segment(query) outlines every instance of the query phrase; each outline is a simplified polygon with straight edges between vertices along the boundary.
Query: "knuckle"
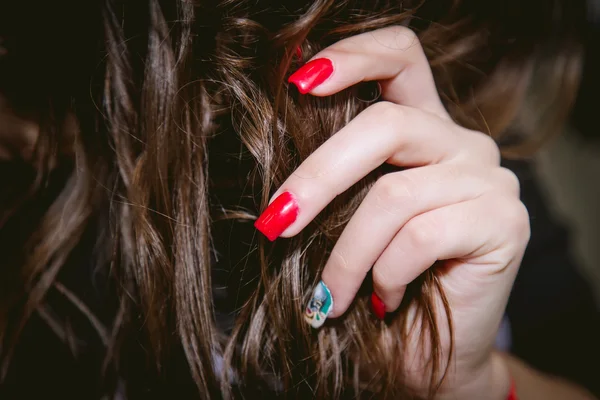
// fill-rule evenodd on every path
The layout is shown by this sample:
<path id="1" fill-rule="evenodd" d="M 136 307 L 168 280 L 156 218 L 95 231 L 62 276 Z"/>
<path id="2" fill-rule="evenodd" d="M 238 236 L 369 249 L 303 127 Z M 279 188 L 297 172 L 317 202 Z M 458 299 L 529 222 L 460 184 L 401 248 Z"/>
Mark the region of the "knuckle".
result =
<path id="1" fill-rule="evenodd" d="M 363 112 L 364 116 L 368 118 L 369 122 L 373 121 L 384 130 L 397 132 L 399 127 L 406 126 L 410 126 L 419 115 L 419 110 L 406 107 L 387 101 L 380 101 L 370 106 Z M 397 139 L 400 141 L 402 136 Z"/>
<path id="2" fill-rule="evenodd" d="M 405 26 L 399 25 L 395 25 L 388 28 L 384 28 L 395 38 L 397 45 L 403 47 L 407 45 L 413 46 L 416 45 L 421 46 L 420 41 L 416 33 L 411 29 Z"/>
<path id="3" fill-rule="evenodd" d="M 392 286 L 393 278 L 391 273 L 391 269 L 386 265 L 377 265 L 372 271 L 372 278 L 375 285 L 380 288 L 384 290 L 388 290 Z"/>
<path id="4" fill-rule="evenodd" d="M 500 165 L 501 159 L 501 152 L 495 140 L 490 136 L 483 133 L 467 129 L 461 127 L 459 131 L 461 133 L 466 134 L 465 140 L 466 138 L 471 145 L 465 148 L 466 154 L 471 158 L 483 161 L 487 164 L 496 166 Z"/>
<path id="5" fill-rule="evenodd" d="M 529 241 L 531 233 L 530 220 L 529 213 L 525 205 L 519 200 L 512 197 L 499 197 L 500 201 L 500 205 L 498 208 L 500 211 L 500 215 L 506 227 L 506 231 L 512 240 L 517 243 L 526 243 Z"/>
<path id="6" fill-rule="evenodd" d="M 357 46 L 370 46 L 379 45 L 384 52 L 383 56 L 391 50 L 406 50 L 414 46 L 422 47 L 419 39 L 417 35 L 413 30 L 401 25 L 396 25 L 367 32 L 359 35 L 350 37 L 337 42 L 329 47 L 326 51 L 356 52 Z"/>
<path id="7" fill-rule="evenodd" d="M 388 101 L 382 101 L 374 104 L 368 107 L 366 111 L 368 115 L 379 120 L 390 121 L 398 122 L 404 120 L 404 108 L 398 105 Z"/>
<path id="8" fill-rule="evenodd" d="M 398 55 L 402 54 L 406 51 L 414 49 L 422 49 L 420 41 L 416 33 L 407 27 L 400 25 L 396 25 L 368 32 L 360 36 L 366 39 L 366 43 L 382 56 L 385 57 L 390 55 L 397 59 Z"/>
<path id="9" fill-rule="evenodd" d="M 429 218 L 427 213 L 414 218 L 407 223 L 403 229 L 411 249 L 425 249 L 430 248 L 436 243 L 440 233 L 438 224 L 430 218 Z"/>
<path id="10" fill-rule="evenodd" d="M 392 212 L 396 212 L 415 202 L 416 200 L 416 185 L 413 180 L 406 176 L 399 173 L 383 175 L 375 184 L 373 191 L 376 201 L 376 205 L 379 207 Z"/>
<path id="11" fill-rule="evenodd" d="M 519 197 L 520 193 L 520 189 L 521 185 L 518 176 L 512 171 L 504 167 L 500 167 L 497 171 L 498 176 L 502 186 L 506 188 L 511 194 L 515 195 L 515 197 Z"/>
<path id="12" fill-rule="evenodd" d="M 477 136 L 480 142 L 479 150 L 481 153 L 481 155 L 485 160 L 490 162 L 494 165 L 499 165 L 501 160 L 501 153 L 499 148 L 496 142 L 491 136 L 480 133 Z"/>

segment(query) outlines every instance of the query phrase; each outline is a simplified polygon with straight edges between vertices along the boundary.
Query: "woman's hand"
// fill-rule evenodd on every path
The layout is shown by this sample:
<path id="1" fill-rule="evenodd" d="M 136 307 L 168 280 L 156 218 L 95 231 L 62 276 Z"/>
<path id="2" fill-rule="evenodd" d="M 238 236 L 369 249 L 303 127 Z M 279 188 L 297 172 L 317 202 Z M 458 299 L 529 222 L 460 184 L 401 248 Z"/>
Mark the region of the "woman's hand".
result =
<path id="1" fill-rule="evenodd" d="M 449 374 L 441 393 L 457 398 L 507 398 L 509 380 L 502 363 L 492 355 L 493 344 L 517 270 L 529 238 L 529 220 L 527 211 L 519 199 L 519 182 L 513 174 L 500 166 L 500 152 L 488 135 L 463 128 L 454 123 L 441 103 L 427 60 L 414 33 L 403 27 L 391 27 L 343 40 L 322 51 L 289 78 L 302 92 L 317 96 L 330 95 L 361 81 L 377 80 L 381 84 L 383 101 L 370 106 L 305 160 L 275 194 L 269 207 L 256 222 L 256 227 L 271 239 L 295 236 L 333 199 L 383 163 L 411 168 L 383 176 L 371 189 L 340 237 L 322 274 L 322 280 L 307 308 L 307 321 L 318 328 L 327 317 L 339 317 L 347 310 L 368 272 L 372 270 L 374 288 L 373 307 L 380 318 L 399 307 L 407 285 L 439 260 L 443 260 L 441 282 L 452 311 L 455 351 Z M 414 385 L 426 387 L 418 361 L 428 357 L 420 347 L 418 331 L 407 349 L 408 357 L 418 362 L 407 366 L 406 372 Z M 449 348 L 449 333 L 444 318 L 439 318 L 440 334 L 445 351 Z"/>

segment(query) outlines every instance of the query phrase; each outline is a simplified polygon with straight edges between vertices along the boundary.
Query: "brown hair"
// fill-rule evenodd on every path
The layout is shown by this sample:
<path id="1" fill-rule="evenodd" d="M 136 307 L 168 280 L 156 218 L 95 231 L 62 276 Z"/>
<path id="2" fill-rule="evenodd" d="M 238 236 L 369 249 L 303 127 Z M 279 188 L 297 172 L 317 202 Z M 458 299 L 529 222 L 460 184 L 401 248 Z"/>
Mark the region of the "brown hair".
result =
<path id="1" fill-rule="evenodd" d="M 417 32 L 430 59 L 442 99 L 457 122 L 506 141 L 510 155 L 519 152 L 513 132 L 545 131 L 540 121 L 557 128 L 571 105 L 579 71 L 578 51 L 565 18 L 544 18 L 542 6 L 560 3 L 540 0 L 529 12 L 517 2 L 503 11 L 491 2 L 463 1 L 386 1 L 328 0 L 268 2 L 219 0 L 207 1 L 168 0 L 84 2 L 89 9 L 66 0 L 43 10 L 56 19 L 52 39 L 21 32 L 26 39 L 14 45 L 29 46 L 34 54 L 14 63 L 13 76 L 23 77 L 19 84 L 4 82 L 3 90 L 20 100 L 41 128 L 31 178 L 6 196 L 0 229 L 3 263 L 0 269 L 0 358 L 5 373 L 19 335 L 32 313 L 48 311 L 47 294 L 54 289 L 79 302 L 60 281 L 60 272 L 88 229 L 93 231 L 95 268 L 108 277 L 107 291 L 116 295 L 119 310 L 111 326 L 105 327 L 79 303 L 107 344 L 106 368 L 126 379 L 139 365 L 153 364 L 160 376 L 169 373 L 174 355 L 181 353 L 201 396 L 231 396 L 275 392 L 294 398 L 332 398 L 377 395 L 383 398 L 431 397 L 442 379 L 449 354 L 441 354 L 435 316 L 451 314 L 432 305 L 432 292 L 442 292 L 433 269 L 412 284 L 401 308 L 387 324 L 375 322 L 367 307 L 368 281 L 347 314 L 314 332 L 302 321 L 303 307 L 335 241 L 372 183 L 390 168 L 381 167 L 334 201 L 299 236 L 270 243 L 256 234 L 251 223 L 273 192 L 308 155 L 367 106 L 355 87 L 328 98 L 301 97 L 285 80 L 303 62 L 294 56 L 296 47 L 301 46 L 304 61 L 328 45 L 355 34 L 395 24 L 408 24 Z M 424 317 L 426 335 L 420 339 L 433 349 L 424 375 L 430 378 L 430 393 L 416 393 L 404 383 L 402 345 L 408 333 L 404 312 L 412 303 Z M 215 312 L 235 316 L 231 329 L 217 326 Z M 51 41 L 54 52 L 38 70 L 28 63 L 47 56 L 44 40 Z M 551 101 L 540 108 L 532 90 L 534 82 Z M 522 150 L 540 142 L 537 135 L 519 141 Z M 63 20 L 61 11 L 79 10 L 81 18 Z M 130 352 L 132 343 L 147 350 L 146 357 Z M 218 288 L 214 281 L 217 275 L 226 288 Z M 38 35 L 48 22 L 39 21 Z M 511 12 L 522 7 L 518 18 Z"/>

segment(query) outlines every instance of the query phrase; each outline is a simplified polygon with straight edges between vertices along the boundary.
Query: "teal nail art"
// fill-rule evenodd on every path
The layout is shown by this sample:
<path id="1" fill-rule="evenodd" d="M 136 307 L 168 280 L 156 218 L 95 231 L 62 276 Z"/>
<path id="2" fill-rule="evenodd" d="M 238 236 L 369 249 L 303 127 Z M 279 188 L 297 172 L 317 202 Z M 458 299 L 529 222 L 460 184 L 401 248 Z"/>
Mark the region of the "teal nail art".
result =
<path id="1" fill-rule="evenodd" d="M 313 295 L 308 304 L 305 311 L 305 320 L 314 328 L 320 328 L 332 311 L 333 307 L 333 299 L 330 291 L 322 280 L 314 290 Z"/>

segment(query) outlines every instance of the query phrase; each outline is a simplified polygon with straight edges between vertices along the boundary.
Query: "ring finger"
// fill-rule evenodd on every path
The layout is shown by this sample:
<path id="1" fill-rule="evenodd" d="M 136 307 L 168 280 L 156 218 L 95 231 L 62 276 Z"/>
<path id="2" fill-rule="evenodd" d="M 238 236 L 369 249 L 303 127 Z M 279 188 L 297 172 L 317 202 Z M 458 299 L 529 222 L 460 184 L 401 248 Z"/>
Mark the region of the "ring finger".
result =
<path id="1" fill-rule="evenodd" d="M 390 243 L 409 221 L 424 213 L 453 204 L 468 201 L 481 196 L 487 192 L 500 190 L 518 195 L 518 181 L 511 172 L 498 168 L 476 168 L 466 165 L 433 165 L 385 175 L 374 185 L 347 225 L 335 246 L 322 274 L 322 278 L 336 301 L 331 317 L 338 316 L 345 312 L 369 271 L 386 250 Z"/>
<path id="2" fill-rule="evenodd" d="M 400 230 L 373 266 L 373 280 L 374 290 L 385 306 L 385 312 L 393 311 L 400 305 L 406 286 L 439 260 L 461 259 L 460 263 L 474 269 L 468 281 L 461 284 L 474 284 L 481 291 L 491 291 L 486 283 L 499 281 L 490 277 L 504 269 L 505 265 L 494 262 L 494 253 L 504 250 L 517 253 L 512 249 L 505 248 L 504 244 L 510 242 L 527 243 L 528 225 L 529 218 L 526 209 L 517 197 L 503 195 L 498 197 L 497 192 L 491 192 L 476 199 L 440 208 L 414 217 Z M 513 240 L 521 234 L 524 240 L 518 241 Z M 455 287 L 456 292 L 466 292 L 466 290 Z M 461 270 L 461 276 L 467 276 Z M 491 208 L 497 212 L 490 212 Z"/>

